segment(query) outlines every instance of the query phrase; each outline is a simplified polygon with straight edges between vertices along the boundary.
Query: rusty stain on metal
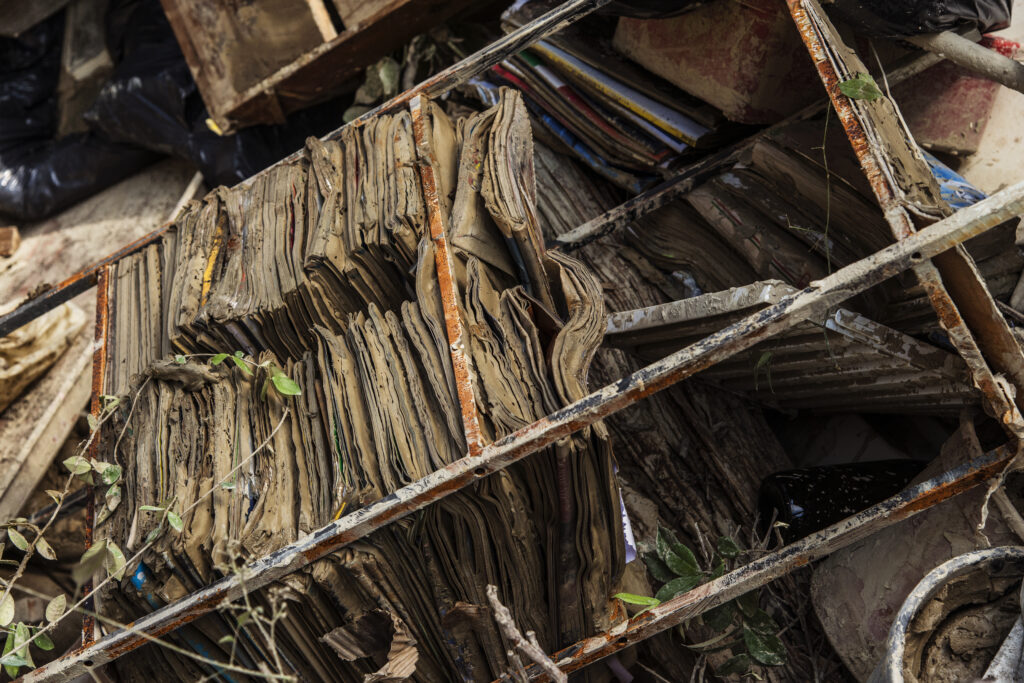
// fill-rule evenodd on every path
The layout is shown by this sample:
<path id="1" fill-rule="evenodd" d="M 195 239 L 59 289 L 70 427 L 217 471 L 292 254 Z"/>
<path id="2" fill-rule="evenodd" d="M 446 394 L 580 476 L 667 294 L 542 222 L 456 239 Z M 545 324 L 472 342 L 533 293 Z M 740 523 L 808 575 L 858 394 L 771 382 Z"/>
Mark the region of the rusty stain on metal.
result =
<path id="1" fill-rule="evenodd" d="M 90 410 L 92 417 L 99 421 L 103 408 L 102 396 L 104 392 L 107 339 L 109 324 L 109 294 L 110 264 L 99 267 L 97 274 L 97 283 L 92 376 L 92 392 Z M 93 541 L 95 514 L 95 497 L 91 490 L 86 503 L 84 542 L 84 549 L 88 550 L 92 545 Z M 82 615 L 82 646 L 87 647 L 95 641 L 95 618 L 89 615 Z M 100 436 L 98 432 L 89 447 L 89 456 L 93 459 L 99 459 Z M 83 586 L 84 595 L 89 595 L 92 591 L 92 582 L 90 578 Z M 93 611 L 93 600 L 91 599 L 83 605 L 86 610 Z"/>
<path id="2" fill-rule="evenodd" d="M 442 300 L 450 353 L 468 452 L 470 456 L 478 456 L 482 448 L 478 414 L 474 389 L 472 364 L 466 348 L 466 334 L 460 317 L 458 301 L 459 295 L 446 237 L 445 220 L 438 196 L 435 173 L 436 160 L 426 128 L 426 114 L 423 110 L 425 102 L 419 95 L 410 101 L 410 107 L 419 160 L 418 165 L 424 199 L 427 206 L 431 238 L 435 246 L 436 273 Z"/>
<path id="3" fill-rule="evenodd" d="M 914 266 L 915 274 L 925 290 L 942 326 L 967 364 L 975 384 L 985 397 L 990 410 L 1017 439 L 1024 437 L 1024 423 L 1016 406 L 999 385 L 989 365 L 989 361 L 1012 378 L 1024 378 L 1024 366 L 1018 347 L 1015 354 L 1001 354 L 1000 350 L 1017 345 L 1015 341 L 1006 342 L 1002 337 L 1011 334 L 1002 320 L 984 284 L 975 270 L 973 279 L 978 282 L 964 283 L 975 295 L 987 300 L 999 321 L 984 328 L 980 325 L 972 332 L 964 320 L 944 284 L 938 268 L 931 261 Z M 883 173 L 876 158 L 876 150 L 869 140 L 853 103 L 839 88 L 839 77 L 830 59 L 824 36 L 820 34 L 805 7 L 806 0 L 787 0 L 792 17 L 817 69 L 871 188 L 896 239 L 903 240 L 916 232 L 914 224 L 893 187 Z M 966 254 L 952 253 L 943 256 L 938 265 L 948 277 L 956 265 L 949 259 L 968 258 Z M 995 358 L 987 358 L 979 346 L 985 346 Z M 975 333 L 987 334 L 988 338 L 975 338 Z"/>
<path id="4" fill-rule="evenodd" d="M 59 284 L 24 302 L 12 311 L 0 317 L 0 337 L 5 336 L 23 325 L 93 287 L 96 283 L 101 272 L 108 266 L 156 242 L 174 224 L 169 222 L 152 232 L 112 253 L 106 257 L 74 274 Z"/>
<path id="5" fill-rule="evenodd" d="M 866 537 L 882 529 L 967 490 L 997 475 L 1013 457 L 1012 449 L 1002 447 L 968 463 L 905 490 L 886 500 L 810 536 L 765 555 L 714 580 L 652 608 L 625 623 L 614 626 L 607 632 L 582 640 L 551 655 L 554 662 L 566 673 L 575 671 L 649 637 L 702 614 L 715 607 Z M 527 676 L 533 681 L 548 681 L 547 677 L 536 664 L 526 667 Z"/>

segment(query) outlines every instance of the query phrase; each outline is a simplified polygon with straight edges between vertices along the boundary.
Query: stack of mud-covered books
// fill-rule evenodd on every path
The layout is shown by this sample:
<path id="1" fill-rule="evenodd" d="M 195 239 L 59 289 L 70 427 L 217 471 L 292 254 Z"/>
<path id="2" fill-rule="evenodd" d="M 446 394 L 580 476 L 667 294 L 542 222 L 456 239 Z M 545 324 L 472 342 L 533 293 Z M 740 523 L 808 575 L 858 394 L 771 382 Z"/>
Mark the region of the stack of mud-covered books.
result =
<path id="1" fill-rule="evenodd" d="M 163 517 L 152 508 L 170 508 L 183 517 L 182 532 L 164 529 L 138 568 L 100 595 L 100 611 L 125 623 L 206 585 L 243 563 L 273 551 L 466 455 L 466 446 L 418 167 L 431 159 L 438 179 L 484 443 L 509 434 L 585 394 L 587 371 L 607 324 L 598 281 L 579 262 L 544 249 L 537 224 L 532 140 L 527 112 L 517 92 L 504 89 L 494 108 L 454 121 L 432 102 L 424 108 L 427 144 L 417 147 L 409 113 L 383 115 L 328 142 L 310 140 L 305 153 L 231 190 L 220 188 L 185 208 L 164 241 L 116 264 L 112 275 L 105 393 L 128 396 L 107 431 L 107 456 L 124 467 L 123 502 L 97 531 L 131 553 L 141 548 Z M 209 659 L 253 667 L 268 661 L 303 680 L 394 680 L 406 674 L 423 681 L 492 680 L 508 670 L 505 643 L 491 616 L 484 588 L 493 583 L 522 631 L 533 631 L 548 652 L 609 627 L 625 558 L 621 509 L 607 432 L 598 424 L 362 539 L 249 598 L 267 614 L 286 605 L 271 642 L 251 624 L 235 636 L 237 613 L 221 610 L 175 632 L 174 642 Z M 122 680 L 246 678 L 150 645 L 116 662 Z"/>

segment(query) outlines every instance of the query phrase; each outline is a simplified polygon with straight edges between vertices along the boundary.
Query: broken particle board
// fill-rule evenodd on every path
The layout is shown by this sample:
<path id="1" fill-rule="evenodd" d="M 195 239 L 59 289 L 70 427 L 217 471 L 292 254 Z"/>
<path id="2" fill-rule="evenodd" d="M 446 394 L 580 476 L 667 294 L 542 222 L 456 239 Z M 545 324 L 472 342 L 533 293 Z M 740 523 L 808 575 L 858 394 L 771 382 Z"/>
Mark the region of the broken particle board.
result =
<path id="1" fill-rule="evenodd" d="M 56 456 L 79 415 L 87 406 L 91 390 L 92 348 L 92 328 L 87 324 L 77 333 L 68 349 L 50 370 L 25 393 L 0 414 L 0 519 L 10 519 L 16 516 Z"/>

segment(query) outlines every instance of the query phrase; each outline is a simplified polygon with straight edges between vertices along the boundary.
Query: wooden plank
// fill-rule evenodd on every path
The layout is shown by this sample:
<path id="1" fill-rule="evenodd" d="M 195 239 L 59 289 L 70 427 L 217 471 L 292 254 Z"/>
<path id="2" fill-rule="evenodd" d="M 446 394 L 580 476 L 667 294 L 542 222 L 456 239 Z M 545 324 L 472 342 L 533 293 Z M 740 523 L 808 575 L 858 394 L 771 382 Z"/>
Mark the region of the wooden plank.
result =
<path id="1" fill-rule="evenodd" d="M 207 97 L 203 82 L 197 79 L 212 117 L 223 131 L 229 131 L 252 124 L 275 122 L 276 110 L 284 115 L 329 98 L 367 66 L 393 51 L 417 35 L 446 20 L 471 4 L 471 0 L 393 0 L 388 3 L 361 3 L 356 28 L 349 28 L 331 40 L 294 57 L 290 62 L 263 74 L 263 79 L 249 83 L 247 89 L 239 88 L 229 97 L 226 90 L 214 97 Z M 372 16 L 363 16 L 368 10 L 377 10 Z M 162 0 L 166 4 L 181 0 Z"/>
<path id="2" fill-rule="evenodd" d="M 313 6 L 305 0 L 280 0 L 238 3 L 227 0 L 160 0 L 205 103 L 216 121 L 224 105 L 281 68 L 337 35 L 322 4 Z M 283 117 L 273 116 L 270 122 L 283 123 Z"/>
<path id="3" fill-rule="evenodd" d="M 46 374 L 0 415 L 0 519 L 13 519 L 31 495 L 63 444 L 79 415 L 87 405 L 91 389 L 92 329 L 87 325 L 77 335 L 71 346 Z"/>

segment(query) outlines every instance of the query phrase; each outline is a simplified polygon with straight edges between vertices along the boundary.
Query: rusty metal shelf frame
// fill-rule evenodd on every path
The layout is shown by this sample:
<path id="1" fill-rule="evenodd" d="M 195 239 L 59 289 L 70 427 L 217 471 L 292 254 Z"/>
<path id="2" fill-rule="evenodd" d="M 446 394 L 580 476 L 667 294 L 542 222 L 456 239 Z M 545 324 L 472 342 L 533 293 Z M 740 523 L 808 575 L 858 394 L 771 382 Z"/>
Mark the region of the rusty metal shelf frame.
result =
<path id="1" fill-rule="evenodd" d="M 519 431 L 482 448 L 479 456 L 468 456 L 322 528 L 312 534 L 246 566 L 244 582 L 235 574 L 133 622 L 131 630 L 117 631 L 92 644 L 25 675 L 23 681 L 59 681 L 87 673 L 88 668 L 106 663 L 158 637 L 213 611 L 221 604 L 240 598 L 244 590 L 256 590 L 380 528 L 517 461 L 563 437 L 800 322 L 1000 224 L 1024 211 L 1024 183 L 1020 183 L 845 268 L 718 332 L 589 395 Z M 649 624 L 646 618 L 622 623 L 616 630 L 568 649 L 572 654 L 563 665 L 577 668 L 615 652 L 620 647 L 648 636 L 686 617 L 695 604 L 727 599 L 710 590 L 720 588 L 731 596 L 735 585 L 755 587 L 757 581 L 766 581 L 801 563 L 792 559 L 815 550 L 795 543 L 769 556 L 778 563 L 765 565 L 767 557 L 663 605 L 657 621 Z M 1003 450 L 992 463 L 951 471 L 895 509 L 877 513 L 866 531 L 860 515 L 847 520 L 830 543 L 843 544 L 899 520 L 901 515 L 924 509 L 997 474 L 1008 459 Z M 824 554 L 834 548 L 830 545 L 819 548 Z"/>
<path id="2" fill-rule="evenodd" d="M 26 681 L 68 680 L 215 610 L 248 590 L 256 590 L 404 516 L 516 462 L 559 439 L 827 309 L 903 271 L 927 267 L 929 260 L 1024 211 L 1024 183 L 1016 185 L 840 270 L 769 307 L 589 395 L 497 442 L 483 446 L 473 437 L 476 418 L 468 361 L 465 356 L 459 395 L 470 453 L 466 457 L 318 530 L 306 538 L 249 564 L 244 585 L 236 576 L 226 578 L 136 621 L 128 630 L 117 631 L 92 644 L 87 635 L 84 647 L 22 677 Z M 998 475 L 1016 452 L 1006 447 L 909 490 L 802 541 L 783 548 L 601 634 L 556 653 L 556 662 L 566 671 L 575 670 L 666 629 L 831 552 Z M 453 359 L 458 371 L 462 332 L 445 236 L 444 217 L 437 198 L 433 167 L 423 127 L 422 96 L 441 92 L 485 70 L 505 56 L 575 20 L 608 0 L 573 0 L 381 107 L 367 116 L 410 104 L 419 148 L 423 153 L 420 173 L 428 208 L 431 236 L 438 248 L 437 266 Z M 158 240 L 168 225 L 48 292 L 36 306 L 21 315 L 21 322 L 61 302 L 59 298 L 90 276 L 99 282 L 93 410 L 97 413 L 102 390 L 107 324 L 107 281 L 109 264 Z M 622 225 L 623 215 L 639 215 L 634 207 L 602 217 L 607 225 Z M 13 321 L 9 315 L 0 320 L 0 330 Z M 588 224 L 588 230 L 602 229 L 600 220 Z M 544 678 L 542 673 L 531 669 L 531 677 Z"/>

